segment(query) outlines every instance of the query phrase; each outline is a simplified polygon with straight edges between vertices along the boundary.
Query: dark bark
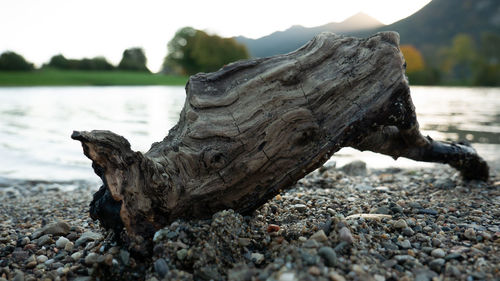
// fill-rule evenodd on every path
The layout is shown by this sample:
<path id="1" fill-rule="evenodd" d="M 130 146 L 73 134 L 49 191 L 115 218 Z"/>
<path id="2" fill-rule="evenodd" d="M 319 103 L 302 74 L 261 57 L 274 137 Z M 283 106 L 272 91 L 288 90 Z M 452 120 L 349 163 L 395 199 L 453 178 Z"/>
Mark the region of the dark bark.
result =
<path id="1" fill-rule="evenodd" d="M 486 180 L 488 176 L 488 165 L 468 146 L 436 142 L 420 134 L 407 80 L 404 71 L 404 60 L 399 48 L 399 36 L 392 32 L 384 32 L 365 39 L 360 39 L 323 33 L 295 52 L 268 58 L 236 62 L 225 67 L 217 72 L 192 76 L 186 86 L 186 100 L 178 123 L 164 140 L 154 144 L 145 154 L 132 151 L 127 140 L 109 131 L 74 132 L 72 138 L 81 141 L 86 155 L 93 161 L 94 170 L 102 178 L 104 185 L 92 202 L 92 217 L 100 219 L 104 226 L 116 228 L 124 224 L 129 234 L 150 237 L 155 230 L 178 218 L 207 217 L 217 211 L 230 208 L 243 213 L 250 212 L 321 165 L 342 147 L 348 146 L 387 154 L 396 158 L 401 156 L 423 161 L 447 163 L 460 170 L 465 178 Z"/>

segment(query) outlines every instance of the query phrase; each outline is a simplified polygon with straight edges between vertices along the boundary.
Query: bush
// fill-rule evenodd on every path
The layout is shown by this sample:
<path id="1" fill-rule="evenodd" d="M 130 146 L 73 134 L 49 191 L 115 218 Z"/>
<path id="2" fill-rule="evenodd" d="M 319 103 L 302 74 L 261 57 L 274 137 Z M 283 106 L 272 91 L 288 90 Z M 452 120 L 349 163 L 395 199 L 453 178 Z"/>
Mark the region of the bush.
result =
<path id="1" fill-rule="evenodd" d="M 34 69 L 34 65 L 32 63 L 28 62 L 20 55 L 16 53 L 11 51 L 3 52 L 0 56 L 0 70 L 11 71 L 30 71 Z"/>
<path id="2" fill-rule="evenodd" d="M 123 53 L 122 59 L 121 60 L 118 66 L 118 69 L 122 70 L 133 71 L 139 71 L 150 72 L 146 65 L 147 61 L 146 57 L 142 48 L 129 48 L 131 49 L 126 49 Z"/>

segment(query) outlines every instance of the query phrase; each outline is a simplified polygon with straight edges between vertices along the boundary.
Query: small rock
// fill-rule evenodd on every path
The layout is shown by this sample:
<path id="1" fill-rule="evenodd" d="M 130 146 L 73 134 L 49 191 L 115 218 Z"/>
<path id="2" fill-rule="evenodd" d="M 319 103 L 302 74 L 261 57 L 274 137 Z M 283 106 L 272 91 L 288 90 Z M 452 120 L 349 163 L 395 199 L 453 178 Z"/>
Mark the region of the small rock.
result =
<path id="1" fill-rule="evenodd" d="M 259 253 L 252 253 L 251 256 L 251 260 L 256 264 L 261 264 L 264 260 L 264 255 Z"/>
<path id="2" fill-rule="evenodd" d="M 37 262 L 39 263 L 43 263 L 47 261 L 48 259 L 48 257 L 44 255 L 40 255 L 36 257 Z"/>
<path id="3" fill-rule="evenodd" d="M 302 212 L 306 210 L 307 210 L 307 206 L 303 204 L 294 204 L 296 205 L 292 205 L 291 208 L 296 210 L 300 212 Z"/>
<path id="4" fill-rule="evenodd" d="M 243 247 L 245 247 L 249 245 L 250 245 L 251 241 L 249 238 L 238 238 L 238 244 Z"/>
<path id="5" fill-rule="evenodd" d="M 75 252 L 75 253 L 71 255 L 71 257 L 73 260 L 74 261 L 78 261 L 82 256 L 83 254 L 80 250 L 79 252 Z"/>
<path id="6" fill-rule="evenodd" d="M 316 266 L 312 266 L 308 269 L 308 273 L 314 276 L 319 276 L 321 273 L 320 269 Z"/>
<path id="7" fill-rule="evenodd" d="M 401 263 L 405 263 L 407 261 L 414 261 L 415 259 L 415 258 L 409 255 L 395 255 L 394 258 L 397 262 Z"/>
<path id="8" fill-rule="evenodd" d="M 291 272 L 285 272 L 281 274 L 278 280 L 279 281 L 297 281 L 297 278 L 295 277 L 295 273 Z"/>
<path id="9" fill-rule="evenodd" d="M 396 221 L 393 225 L 394 228 L 397 229 L 404 229 L 408 227 L 408 226 L 405 220 L 404 219 L 400 219 Z"/>
<path id="10" fill-rule="evenodd" d="M 400 243 L 400 244 L 403 249 L 410 249 L 412 247 L 410 241 L 406 239 L 404 240 Z"/>
<path id="11" fill-rule="evenodd" d="M 402 230 L 402 234 L 409 237 L 414 235 L 414 231 L 409 227 L 407 227 Z"/>
<path id="12" fill-rule="evenodd" d="M 121 249 L 119 255 L 120 259 L 124 265 L 128 265 L 130 261 L 130 253 L 128 251 Z"/>
<path id="13" fill-rule="evenodd" d="M 309 239 L 314 240 L 318 242 L 324 242 L 328 240 L 328 238 L 323 230 L 320 230 L 318 231 L 312 235 L 311 235 Z"/>
<path id="14" fill-rule="evenodd" d="M 90 231 L 86 231 L 88 232 L 84 232 L 75 242 L 75 246 L 78 247 L 90 241 L 98 241 L 103 239 L 103 237 L 101 234 L 92 232 Z"/>
<path id="15" fill-rule="evenodd" d="M 467 229 L 466 229 L 464 233 L 464 237 L 468 239 L 469 240 L 475 240 L 476 238 L 476 233 L 474 229 L 473 228 L 469 228 Z"/>
<path id="16" fill-rule="evenodd" d="M 64 248 L 65 251 L 70 252 L 72 251 L 74 247 L 74 243 L 70 241 L 67 243 L 66 244 Z"/>
<path id="17" fill-rule="evenodd" d="M 435 249 L 431 251 L 431 256 L 435 257 L 436 258 L 441 258 L 445 257 L 446 254 L 443 249 L 439 248 Z"/>
<path id="18" fill-rule="evenodd" d="M 325 264 L 329 267 L 333 267 L 337 265 L 338 261 L 336 253 L 331 247 L 321 247 L 318 252 L 318 255 L 322 257 L 325 261 Z"/>
<path id="19" fill-rule="evenodd" d="M 89 253 L 85 258 L 85 264 L 90 265 L 97 263 L 100 255 L 96 253 Z"/>
<path id="20" fill-rule="evenodd" d="M 166 262 L 162 257 L 154 262 L 154 269 L 161 279 L 162 278 L 167 274 L 169 269 L 167 264 Z"/>
<path id="21" fill-rule="evenodd" d="M 433 260 L 429 263 L 429 267 L 433 270 L 438 273 L 440 273 L 443 265 L 444 265 L 446 261 L 442 258 L 438 258 Z"/>
<path id="22" fill-rule="evenodd" d="M 71 226 L 66 222 L 64 221 L 60 221 L 53 223 L 49 224 L 42 228 L 42 233 L 44 234 L 59 235 L 59 236 L 63 235 L 67 235 L 70 231 Z"/>
<path id="23" fill-rule="evenodd" d="M 363 176 L 367 174 L 367 172 L 366 163 L 362 161 L 354 161 L 352 162 L 347 164 L 340 168 L 341 172 L 342 171 L 346 174 L 352 176 Z"/>
<path id="24" fill-rule="evenodd" d="M 433 278 L 438 276 L 438 274 L 437 274 L 433 271 L 425 269 L 423 269 L 416 272 L 415 273 L 415 281 L 431 281 Z"/>
<path id="25" fill-rule="evenodd" d="M 69 239 L 66 238 L 62 236 L 56 241 L 56 246 L 61 249 L 63 249 L 66 245 L 69 241 L 70 243 Z"/>
<path id="26" fill-rule="evenodd" d="M 273 224 L 269 224 L 267 228 L 267 231 L 268 233 L 277 232 L 280 230 L 280 226 L 278 225 Z"/>
<path id="27" fill-rule="evenodd" d="M 435 216 L 439 213 L 436 210 L 432 209 L 419 209 L 417 213 L 420 214 L 425 214 Z"/>
<path id="28" fill-rule="evenodd" d="M 53 238 L 52 240 L 51 235 L 47 234 L 44 235 L 37 239 L 37 242 L 36 242 L 38 246 L 42 246 L 47 244 L 51 244 L 54 243 Z"/>
<path id="29" fill-rule="evenodd" d="M 186 257 L 188 253 L 188 250 L 186 249 L 180 249 L 182 250 L 178 250 L 176 253 L 177 258 L 180 260 L 184 260 Z"/>
<path id="30" fill-rule="evenodd" d="M 339 231 L 339 236 L 340 240 L 349 243 L 347 244 L 351 244 L 354 243 L 354 239 L 351 232 L 348 227 L 343 226 Z"/>
<path id="31" fill-rule="evenodd" d="M 346 279 L 341 275 L 334 271 L 333 271 L 329 273 L 328 276 L 331 281 L 346 281 Z"/>

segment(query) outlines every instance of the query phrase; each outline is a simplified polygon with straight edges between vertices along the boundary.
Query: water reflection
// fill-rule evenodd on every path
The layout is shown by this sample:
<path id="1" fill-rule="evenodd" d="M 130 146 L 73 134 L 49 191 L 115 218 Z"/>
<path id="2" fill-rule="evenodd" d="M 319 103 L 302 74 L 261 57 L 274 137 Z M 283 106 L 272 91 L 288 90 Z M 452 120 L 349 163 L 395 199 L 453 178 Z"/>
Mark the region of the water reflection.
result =
<path id="1" fill-rule="evenodd" d="M 152 87 L 42 87 L 20 88 L 0 88 L 0 177 L 54 180 L 85 179 L 95 179 L 89 160 L 83 156 L 80 144 L 70 139 L 71 131 L 76 130 L 108 129 L 122 135 L 131 141 L 132 150 L 147 151 L 152 143 L 161 140 L 168 134 L 168 130 L 176 123 L 185 98 L 184 87 L 174 87 L 154 86 Z M 435 139 L 452 141 L 469 140 L 487 160 L 500 158 L 500 89 L 419 87 L 412 87 L 412 96 L 423 133 Z M 370 166 L 406 166 L 417 165 L 413 161 L 403 160 L 396 163 L 389 157 L 365 153 L 360 153 L 351 149 L 343 149 L 333 156 L 340 165 L 357 157 L 367 161 Z"/>

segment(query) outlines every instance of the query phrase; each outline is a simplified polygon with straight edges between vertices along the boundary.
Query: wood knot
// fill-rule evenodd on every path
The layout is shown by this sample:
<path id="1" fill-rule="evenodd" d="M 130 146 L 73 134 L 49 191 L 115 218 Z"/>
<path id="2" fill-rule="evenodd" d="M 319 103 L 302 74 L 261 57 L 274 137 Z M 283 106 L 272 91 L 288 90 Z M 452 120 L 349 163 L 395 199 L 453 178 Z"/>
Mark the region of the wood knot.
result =
<path id="1" fill-rule="evenodd" d="M 225 166 L 227 161 L 225 156 L 222 152 L 210 149 L 203 152 L 203 161 L 206 168 L 210 169 L 219 169 Z"/>

